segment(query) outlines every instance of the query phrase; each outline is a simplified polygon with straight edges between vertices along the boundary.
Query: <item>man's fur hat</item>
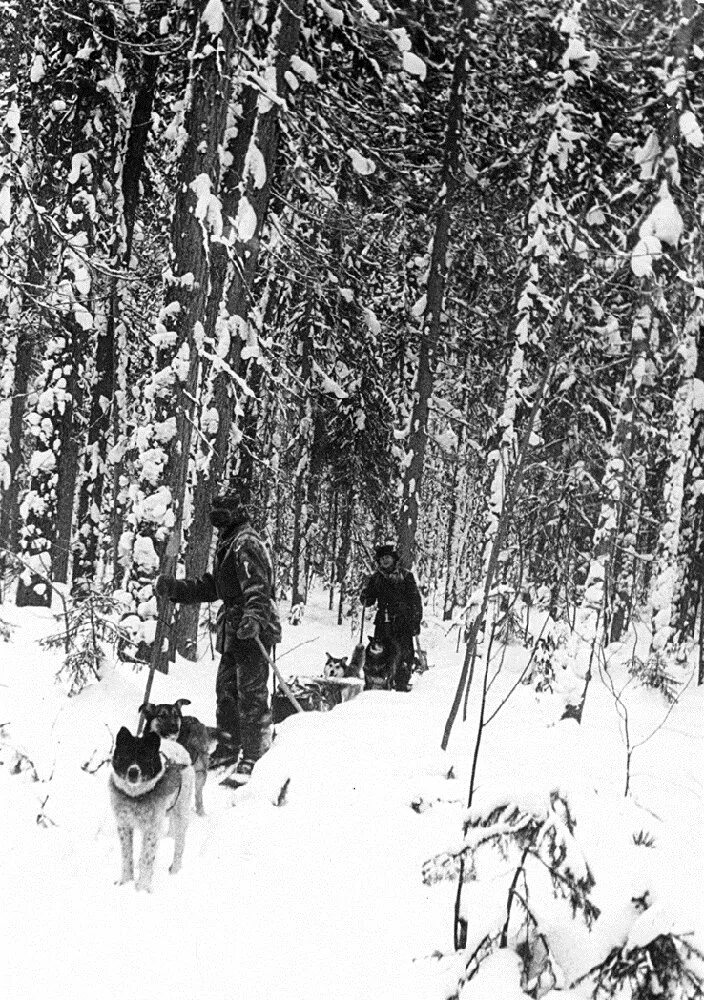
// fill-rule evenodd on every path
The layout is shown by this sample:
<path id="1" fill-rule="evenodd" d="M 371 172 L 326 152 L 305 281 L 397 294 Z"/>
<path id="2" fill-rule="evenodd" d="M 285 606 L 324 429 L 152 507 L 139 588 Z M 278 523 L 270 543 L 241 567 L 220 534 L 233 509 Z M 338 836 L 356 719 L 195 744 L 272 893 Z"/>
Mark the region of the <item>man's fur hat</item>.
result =
<path id="1" fill-rule="evenodd" d="M 247 520 L 249 516 L 246 493 L 241 487 L 229 486 L 214 496 L 211 502 L 211 519 L 214 524 L 230 523 Z"/>
<path id="2" fill-rule="evenodd" d="M 385 556 L 391 556 L 396 561 L 398 561 L 399 555 L 395 545 L 390 542 L 386 542 L 376 547 L 375 554 L 376 561 L 378 562 Z"/>

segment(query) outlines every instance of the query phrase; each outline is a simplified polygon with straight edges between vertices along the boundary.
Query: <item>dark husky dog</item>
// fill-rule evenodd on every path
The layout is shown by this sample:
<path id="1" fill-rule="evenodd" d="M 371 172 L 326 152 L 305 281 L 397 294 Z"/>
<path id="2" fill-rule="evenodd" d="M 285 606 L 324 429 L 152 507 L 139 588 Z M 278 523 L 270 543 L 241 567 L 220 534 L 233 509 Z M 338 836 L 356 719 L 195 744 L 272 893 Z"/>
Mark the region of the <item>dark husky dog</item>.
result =
<path id="1" fill-rule="evenodd" d="M 182 698 L 171 704 L 143 704 L 139 710 L 145 719 L 146 729 L 156 733 L 163 738 L 176 741 L 188 751 L 195 771 L 195 784 L 196 810 L 199 815 L 204 815 L 203 798 L 203 790 L 210 762 L 210 755 L 218 742 L 232 748 L 233 759 L 236 759 L 239 748 L 231 735 L 216 727 L 209 727 L 193 716 L 182 714 L 181 706 L 192 704 L 189 699 Z"/>
<path id="2" fill-rule="evenodd" d="M 365 690 L 373 689 L 390 690 L 394 688 L 396 678 L 396 674 L 401 662 L 402 654 L 400 646 L 394 639 L 389 637 L 383 640 L 370 636 L 366 651 L 364 662 L 364 670 Z"/>
<path id="3" fill-rule="evenodd" d="M 134 829 L 140 830 L 142 840 L 137 888 L 150 892 L 157 849 L 168 819 L 169 833 L 175 839 L 174 856 L 170 871 L 173 875 L 180 870 L 195 784 L 195 775 L 186 750 L 171 741 L 162 742 L 158 734 L 151 732 L 142 737 L 134 736 L 123 726 L 118 733 L 113 754 L 109 788 L 112 808 L 115 815 L 122 856 L 122 869 L 119 885 L 134 879 Z"/>

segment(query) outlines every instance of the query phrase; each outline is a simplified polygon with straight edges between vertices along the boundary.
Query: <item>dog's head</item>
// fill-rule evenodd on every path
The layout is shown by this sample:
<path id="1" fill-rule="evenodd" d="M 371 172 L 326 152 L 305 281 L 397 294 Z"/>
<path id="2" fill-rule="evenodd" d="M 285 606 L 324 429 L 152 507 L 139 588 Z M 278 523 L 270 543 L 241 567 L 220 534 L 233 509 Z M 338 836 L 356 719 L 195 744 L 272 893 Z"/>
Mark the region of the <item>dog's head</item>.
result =
<path id="1" fill-rule="evenodd" d="M 343 678 L 347 676 L 348 668 L 348 664 L 347 657 L 334 657 L 330 654 L 326 652 L 326 661 L 324 669 L 324 678 L 330 678 L 334 677 L 339 678 Z"/>
<path id="2" fill-rule="evenodd" d="M 180 733 L 183 716 L 181 706 L 191 704 L 190 700 L 181 698 L 172 704 L 159 704 L 145 703 L 139 708 L 140 713 L 144 716 L 147 730 L 157 734 L 163 738 L 177 740 Z"/>
<path id="3" fill-rule="evenodd" d="M 133 736 L 126 727 L 122 727 L 117 735 L 112 761 L 113 772 L 121 788 L 131 794 L 138 794 L 141 788 L 153 786 L 164 770 L 164 764 L 160 752 L 160 736 L 152 730 L 141 737 Z"/>
<path id="4" fill-rule="evenodd" d="M 382 660 L 385 656 L 386 650 L 385 644 L 371 636 L 370 635 L 366 653 L 367 660 L 378 661 Z"/>

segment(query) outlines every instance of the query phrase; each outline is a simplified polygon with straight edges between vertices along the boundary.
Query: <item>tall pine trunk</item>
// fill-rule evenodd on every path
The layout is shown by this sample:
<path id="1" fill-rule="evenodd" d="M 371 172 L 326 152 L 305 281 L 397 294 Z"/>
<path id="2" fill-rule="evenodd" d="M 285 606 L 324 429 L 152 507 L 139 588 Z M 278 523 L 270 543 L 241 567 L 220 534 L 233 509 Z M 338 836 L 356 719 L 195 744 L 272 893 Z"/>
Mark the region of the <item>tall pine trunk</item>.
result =
<path id="1" fill-rule="evenodd" d="M 3 494 L 0 515 L 0 545 L 12 552 L 18 551 L 21 520 L 19 516 L 20 471 L 22 464 L 22 437 L 31 375 L 33 370 L 38 338 L 31 319 L 31 309 L 25 312 L 23 307 L 18 324 L 12 380 L 12 393 L 5 459 L 7 466 L 7 486 Z M 33 228 L 29 247 L 26 280 L 28 293 L 32 295 L 38 292 L 45 280 L 45 266 L 48 256 L 50 243 L 44 222 L 38 219 Z"/>
<path id="2" fill-rule="evenodd" d="M 10 386 L 10 411 L 8 425 L 0 431 L 0 548 L 16 553 L 19 529 L 18 509 L 19 485 L 18 473 L 21 465 L 21 435 L 35 342 L 31 312 L 31 296 L 39 291 L 42 280 L 41 260 L 45 259 L 47 241 L 44 226 L 36 220 L 27 194 L 16 181 L 16 160 L 27 155 L 20 104 L 22 98 L 20 77 L 26 71 L 28 54 L 27 33 L 28 10 L 26 5 L 14 0 L 5 6 L 4 32 L 0 44 L 0 120 L 3 124 L 3 143 L 0 149 L 0 190 L 7 199 L 0 216 L 0 318 L 2 329 L 0 378 L 4 387 Z M 8 562 L 4 552 L 0 552 L 0 579 Z M 16 256 L 12 245 L 23 245 L 25 252 Z"/>
<path id="3" fill-rule="evenodd" d="M 670 457 L 663 482 L 664 516 L 656 547 L 650 601 L 652 612 L 651 657 L 655 662 L 666 656 L 674 638 L 674 615 L 679 577 L 677 570 L 683 509 L 685 477 L 693 429 L 694 383 L 697 355 L 696 341 L 701 317 L 700 300 L 692 296 L 688 304 L 687 317 L 676 352 L 681 364 L 680 382 L 673 401 L 672 426 L 670 430 L 668 453 Z"/>
<path id="4" fill-rule="evenodd" d="M 462 161 L 462 144 L 464 100 L 468 71 L 469 34 L 476 18 L 476 0 L 463 0 L 457 29 L 458 49 L 454 67 L 448 104 L 443 165 L 438 186 L 439 190 L 424 310 L 420 333 L 420 341 L 406 453 L 398 536 L 398 546 L 402 562 L 410 568 L 415 558 L 420 499 L 423 480 L 428 432 L 429 405 L 434 385 L 434 355 L 444 327 L 444 301 L 446 289 L 452 215 L 460 181 L 459 177 Z"/>
<path id="5" fill-rule="evenodd" d="M 306 539 L 309 513 L 306 499 L 310 470 L 313 427 L 312 377 L 313 365 L 313 332 L 309 308 L 303 314 L 300 338 L 300 387 L 301 398 L 296 431 L 297 445 L 294 453 L 296 464 L 293 473 L 293 517 L 291 571 L 291 609 L 294 614 L 292 620 L 296 623 L 300 617 L 300 611 L 305 602 L 305 581 Z"/>
<path id="6" fill-rule="evenodd" d="M 154 340 L 156 345 L 156 372 L 151 385 L 153 416 L 142 452 L 142 501 L 136 519 L 136 535 L 130 588 L 144 621 L 143 638 L 153 642 L 152 667 L 166 673 L 173 606 L 167 599 L 148 599 L 156 571 L 175 574 L 179 556 L 200 356 L 204 335 L 203 321 L 210 289 L 209 276 L 211 241 L 222 233 L 221 204 L 217 196 L 220 177 L 220 153 L 226 128 L 231 82 L 229 71 L 234 43 L 235 3 L 223 3 L 224 16 L 220 25 L 204 16 L 209 5 L 201 4 L 193 49 L 184 127 L 186 135 L 179 168 L 179 180 L 171 229 L 170 260 L 164 279 L 164 300 Z"/>
<path id="7" fill-rule="evenodd" d="M 622 519 L 622 509 L 635 428 L 634 423 L 637 402 L 645 372 L 645 356 L 652 318 L 650 306 L 643 306 L 636 312 L 631 331 L 631 365 L 619 395 L 619 406 L 601 487 L 601 504 L 583 596 L 580 604 L 575 610 L 575 626 L 576 640 L 582 644 L 591 644 L 597 637 L 599 622 L 605 627 L 604 617 L 609 617 L 607 604 L 613 599 L 613 590 L 616 577 L 614 553 L 617 536 Z M 581 722 L 585 692 L 591 674 L 587 668 L 584 686 L 568 700 L 564 714 Z"/>
<path id="8" fill-rule="evenodd" d="M 81 414 L 86 348 L 89 332 L 94 327 L 93 278 L 85 260 L 92 250 L 95 207 L 94 176 L 95 153 L 88 145 L 83 133 L 86 120 L 94 109 L 96 94 L 91 81 L 85 80 L 79 88 L 73 112 L 73 136 L 69 153 L 67 188 L 59 223 L 68 238 L 61 249 L 54 299 L 59 325 L 47 338 L 35 409 L 29 418 L 34 438 L 34 451 L 30 461 L 29 491 L 22 504 L 23 527 L 20 548 L 25 563 L 35 567 L 38 572 L 24 571 L 17 594 L 17 604 L 34 603 L 48 603 L 50 599 L 46 580 L 67 581 L 81 434 Z"/>
<path id="9" fill-rule="evenodd" d="M 125 330 L 123 313 L 125 281 L 121 272 L 130 271 L 133 239 L 145 159 L 145 149 L 150 130 L 159 58 L 154 52 L 144 55 L 140 85 L 135 98 L 126 137 L 117 132 L 113 146 L 115 165 L 112 222 L 115 234 L 111 258 L 111 274 L 107 280 L 107 314 L 97 333 L 94 376 L 91 387 L 87 440 L 78 499 L 77 529 L 73 555 L 73 590 L 78 589 L 95 578 L 100 553 L 102 520 L 108 473 L 107 453 L 111 437 L 119 439 L 123 431 L 116 389 L 118 385 L 118 355 Z M 115 488 L 110 520 L 113 549 L 113 579 L 118 576 L 117 543 L 122 533 L 122 507 Z M 116 487 L 123 472 L 123 462 L 119 458 L 113 469 Z M 116 113 L 114 125 L 117 131 L 119 117 Z"/>
<path id="10" fill-rule="evenodd" d="M 187 574 L 192 575 L 203 571 L 207 563 L 212 531 L 206 515 L 213 495 L 220 488 L 229 457 L 229 444 L 233 422 L 238 415 L 238 394 L 248 391 L 242 379 L 242 351 L 246 346 L 248 356 L 257 354 L 256 332 L 248 320 L 254 303 L 253 288 L 258 270 L 261 233 L 266 217 L 278 156 L 280 136 L 279 105 L 249 86 L 242 93 L 238 135 L 235 139 L 231 166 L 223 182 L 223 206 L 227 209 L 224 214 L 234 219 L 234 228 L 228 235 L 228 266 L 221 250 L 217 250 L 217 277 L 212 281 L 210 303 L 219 326 L 230 342 L 223 366 L 213 361 L 212 408 L 217 415 L 217 431 L 212 442 L 212 449 L 198 476 L 194 506 L 198 522 L 191 525 L 185 557 Z M 297 45 L 303 0 L 281 3 L 273 21 L 266 57 L 266 77 L 272 90 L 284 92 L 284 78 Z M 180 612 L 175 642 L 182 655 L 193 658 L 197 647 L 197 611 L 183 608 Z"/>
<path id="11" fill-rule="evenodd" d="M 343 623 L 344 607 L 349 593 L 355 593 L 349 578 L 352 537 L 352 528 L 355 508 L 354 491 L 350 489 L 342 504 L 343 508 L 339 547 L 337 561 L 337 579 L 339 583 L 339 592 L 337 622 L 339 626 Z"/>

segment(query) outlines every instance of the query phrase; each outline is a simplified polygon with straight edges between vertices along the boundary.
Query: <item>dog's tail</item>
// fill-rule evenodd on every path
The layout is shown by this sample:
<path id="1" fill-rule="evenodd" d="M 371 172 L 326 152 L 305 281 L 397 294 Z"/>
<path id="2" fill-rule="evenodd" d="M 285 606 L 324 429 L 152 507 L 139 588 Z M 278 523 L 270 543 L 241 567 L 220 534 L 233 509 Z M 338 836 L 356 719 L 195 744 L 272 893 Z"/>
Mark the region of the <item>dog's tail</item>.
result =
<path id="1" fill-rule="evenodd" d="M 349 676 L 361 678 L 363 675 L 366 659 L 366 648 L 364 644 L 359 643 L 355 646 L 351 656 L 348 671 Z"/>
<path id="2" fill-rule="evenodd" d="M 209 739 L 235 749 L 239 748 L 239 743 L 234 736 L 228 732 L 218 727 L 207 727 Z"/>
<path id="3" fill-rule="evenodd" d="M 202 749 L 207 750 L 208 754 L 212 754 L 217 746 L 223 747 L 231 751 L 236 755 L 239 750 L 239 742 L 228 732 L 218 727 L 214 727 L 206 726 L 207 740 L 207 745 Z"/>

